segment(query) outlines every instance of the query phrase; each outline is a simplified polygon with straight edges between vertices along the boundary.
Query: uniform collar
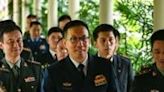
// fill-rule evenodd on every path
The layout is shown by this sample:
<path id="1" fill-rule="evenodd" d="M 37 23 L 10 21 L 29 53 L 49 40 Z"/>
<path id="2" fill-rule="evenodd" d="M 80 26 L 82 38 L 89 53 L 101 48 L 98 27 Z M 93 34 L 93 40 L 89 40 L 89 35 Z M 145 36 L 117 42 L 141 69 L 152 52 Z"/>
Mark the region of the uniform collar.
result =
<path id="1" fill-rule="evenodd" d="M 19 59 L 16 63 L 16 64 L 12 64 L 11 62 L 6 60 L 6 62 L 9 66 L 10 68 L 14 68 L 12 67 L 15 65 L 20 68 L 21 59 Z"/>
<path id="2" fill-rule="evenodd" d="M 79 63 L 69 56 L 69 57 L 74 65 L 75 65 L 76 69 L 78 67 L 80 63 Z M 81 63 L 85 66 L 87 66 L 88 54 L 87 56 L 83 62 Z"/>
<path id="3" fill-rule="evenodd" d="M 52 56 L 56 55 L 56 52 L 50 49 L 49 50 L 49 51 Z"/>

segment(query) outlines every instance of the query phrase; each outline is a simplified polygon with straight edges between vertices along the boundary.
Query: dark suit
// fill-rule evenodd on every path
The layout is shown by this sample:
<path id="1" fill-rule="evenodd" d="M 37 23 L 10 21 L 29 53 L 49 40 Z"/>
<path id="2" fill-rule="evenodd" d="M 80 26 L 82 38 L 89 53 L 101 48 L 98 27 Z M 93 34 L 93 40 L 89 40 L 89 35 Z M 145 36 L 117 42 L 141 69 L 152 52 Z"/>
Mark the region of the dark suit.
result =
<path id="1" fill-rule="evenodd" d="M 135 79 L 133 83 L 131 92 L 164 92 L 164 76 L 160 73 L 155 64 L 152 64 L 154 65 L 150 67 L 145 70 L 144 71 L 143 69 L 144 73 L 136 76 Z"/>
<path id="2" fill-rule="evenodd" d="M 32 54 L 34 58 L 35 61 L 36 59 L 38 56 L 38 55 L 43 53 L 47 51 L 48 47 L 46 40 L 42 38 L 40 38 L 35 42 L 30 39 L 32 38 L 28 38 L 23 40 L 24 46 L 25 48 L 29 48 L 32 52 Z"/>
<path id="3" fill-rule="evenodd" d="M 120 92 L 128 92 L 130 91 L 130 87 L 132 83 L 132 82 L 134 79 L 134 75 L 131 63 L 129 59 L 125 57 L 118 55 L 114 55 L 113 58 L 112 64 L 112 68 L 114 73 L 115 81 L 117 87 L 117 91 Z"/>
<path id="4" fill-rule="evenodd" d="M 0 62 L 0 81 L 2 84 L 7 90 L 7 92 L 40 92 L 40 87 L 41 69 L 40 65 L 32 62 L 24 61 L 24 59 L 21 59 L 20 69 L 18 70 L 20 70 L 20 74 L 17 82 L 14 78 L 14 76 L 11 69 L 8 64 L 7 64 L 5 59 L 3 58 Z"/>
<path id="5" fill-rule="evenodd" d="M 50 52 L 49 51 L 49 50 L 39 55 L 38 56 L 36 60 L 37 61 L 38 61 L 43 65 L 48 65 L 46 64 L 50 65 L 57 61 L 57 57 L 54 59 Z"/>
<path id="6" fill-rule="evenodd" d="M 101 60 L 105 60 L 104 59 L 96 57 L 90 56 L 88 57 L 87 74 L 84 80 L 82 78 L 79 73 L 79 72 L 75 66 L 72 62 L 69 57 L 66 58 L 57 63 L 54 64 L 48 68 L 48 80 L 46 86 L 46 92 L 115 92 L 115 89 L 116 91 L 113 81 L 112 83 L 113 78 L 110 76 L 112 76 L 110 70 L 111 72 L 111 66 L 110 66 Z"/>

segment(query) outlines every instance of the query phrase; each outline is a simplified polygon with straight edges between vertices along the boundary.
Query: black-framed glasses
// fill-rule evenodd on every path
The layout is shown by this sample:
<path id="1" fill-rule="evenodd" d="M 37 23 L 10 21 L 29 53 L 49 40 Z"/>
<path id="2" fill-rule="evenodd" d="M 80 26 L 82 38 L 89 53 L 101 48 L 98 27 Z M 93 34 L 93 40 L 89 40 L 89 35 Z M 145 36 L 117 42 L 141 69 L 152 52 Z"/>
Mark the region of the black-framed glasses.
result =
<path id="1" fill-rule="evenodd" d="M 83 37 L 71 37 L 70 39 L 66 39 L 73 43 L 78 43 L 80 41 L 85 42 L 90 38 L 86 36 L 81 36 Z"/>

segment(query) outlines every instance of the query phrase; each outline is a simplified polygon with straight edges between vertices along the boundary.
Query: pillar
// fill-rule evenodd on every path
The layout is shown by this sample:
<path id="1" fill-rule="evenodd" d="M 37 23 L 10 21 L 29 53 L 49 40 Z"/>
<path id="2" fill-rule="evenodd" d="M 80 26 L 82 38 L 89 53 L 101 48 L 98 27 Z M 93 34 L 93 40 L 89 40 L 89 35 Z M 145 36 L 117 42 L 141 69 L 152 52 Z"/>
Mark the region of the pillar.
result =
<path id="1" fill-rule="evenodd" d="M 99 14 L 100 24 L 105 23 L 111 24 L 112 26 L 113 22 L 113 0 L 100 0 Z"/>

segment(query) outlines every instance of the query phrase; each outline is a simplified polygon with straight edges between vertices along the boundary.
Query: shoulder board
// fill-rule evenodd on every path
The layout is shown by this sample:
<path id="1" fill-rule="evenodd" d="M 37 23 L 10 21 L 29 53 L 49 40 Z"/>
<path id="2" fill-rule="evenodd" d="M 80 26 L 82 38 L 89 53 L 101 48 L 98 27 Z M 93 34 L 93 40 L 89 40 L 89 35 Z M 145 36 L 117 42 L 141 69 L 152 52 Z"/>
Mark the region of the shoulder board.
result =
<path id="1" fill-rule="evenodd" d="M 32 51 L 28 48 L 23 48 L 23 50 L 31 52 Z"/>
<path id="2" fill-rule="evenodd" d="M 0 71 L 10 72 L 9 69 L 7 69 L 2 67 L 1 66 Z"/>
<path id="3" fill-rule="evenodd" d="M 151 72 L 152 70 L 152 69 L 148 67 L 144 67 L 144 69 L 143 67 L 139 73 L 139 75 L 145 74 Z"/>
<path id="4" fill-rule="evenodd" d="M 25 61 L 28 63 L 40 65 L 42 63 L 35 61 L 31 60 L 33 61 L 27 60 Z"/>

